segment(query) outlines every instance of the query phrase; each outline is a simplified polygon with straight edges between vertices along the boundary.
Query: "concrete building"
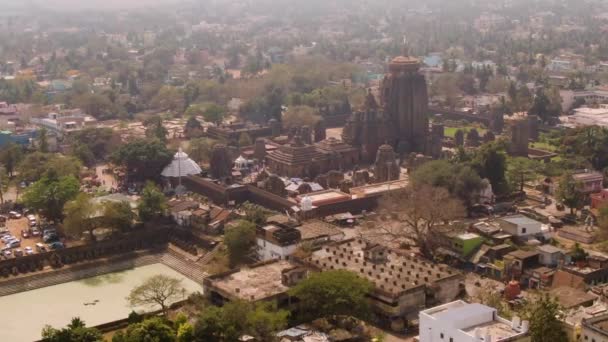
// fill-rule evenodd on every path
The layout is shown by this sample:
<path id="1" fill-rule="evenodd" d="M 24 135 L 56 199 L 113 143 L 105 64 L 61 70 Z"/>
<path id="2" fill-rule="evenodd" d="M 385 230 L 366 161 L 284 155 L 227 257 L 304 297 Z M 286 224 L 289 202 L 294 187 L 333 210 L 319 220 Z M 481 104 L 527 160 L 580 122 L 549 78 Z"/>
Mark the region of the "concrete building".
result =
<path id="1" fill-rule="evenodd" d="M 566 117 L 567 121 L 566 122 L 568 126 L 577 127 L 581 127 L 595 125 L 603 127 L 608 127 L 608 105 L 602 104 L 597 108 L 583 107 L 575 109 L 573 115 Z"/>
<path id="2" fill-rule="evenodd" d="M 608 342 L 608 314 L 600 316 L 582 320 L 581 326 L 582 326 L 581 340 L 587 342 Z"/>
<path id="3" fill-rule="evenodd" d="M 69 133 L 81 130 L 87 127 L 93 127 L 97 124 L 97 120 L 92 116 L 84 114 L 81 110 L 76 109 L 74 110 L 67 110 L 60 112 L 50 112 L 46 118 L 32 118 L 31 122 L 45 128 L 51 132 L 55 133 L 60 137 L 69 134 Z"/>
<path id="4" fill-rule="evenodd" d="M 577 184 L 577 190 L 586 195 L 601 192 L 603 188 L 603 182 L 604 178 L 602 173 L 595 171 L 586 171 L 584 172 L 576 173 L 571 176 Z"/>
<path id="5" fill-rule="evenodd" d="M 284 260 L 288 260 L 290 255 L 294 253 L 301 240 L 301 234 L 299 230 L 288 226 L 277 223 L 271 223 L 262 227 L 258 227 L 256 231 L 256 242 L 258 254 L 258 258 L 262 261 L 266 261 L 274 259 Z"/>
<path id="6" fill-rule="evenodd" d="M 314 252 L 309 258 L 304 260 L 305 264 L 312 269 L 317 271 L 338 270 L 347 270 L 355 273 L 369 280 L 375 285 L 373 290 L 368 296 L 375 315 L 379 320 L 389 324 L 395 330 L 400 330 L 404 327 L 407 320 L 416 317 L 417 313 L 421 308 L 451 301 L 457 297 L 460 291 L 460 283 L 463 279 L 463 275 L 450 267 L 443 265 L 438 265 L 361 239 L 351 239 L 328 245 Z"/>
<path id="7" fill-rule="evenodd" d="M 565 251 L 552 245 L 548 244 L 537 247 L 537 251 L 540 253 L 539 260 L 540 264 L 549 267 L 555 267 L 562 263 L 569 263 L 570 258 Z"/>
<path id="8" fill-rule="evenodd" d="M 204 292 L 213 303 L 221 305 L 226 302 L 237 300 L 241 300 L 254 302 L 259 301 L 269 301 L 276 300 L 279 306 L 285 307 L 288 303 L 288 298 L 287 291 L 299 281 L 306 278 L 307 270 L 298 267 L 285 260 L 273 260 L 234 270 L 210 276 L 205 279 L 203 284 Z"/>
<path id="9" fill-rule="evenodd" d="M 497 222 L 502 230 L 515 237 L 524 237 L 536 235 L 542 233 L 542 223 L 538 221 L 532 219 L 520 214 L 515 215 L 506 216 L 497 220 Z"/>
<path id="10" fill-rule="evenodd" d="M 470 304 L 460 300 L 421 311 L 419 316 L 420 324 L 418 342 L 425 342 L 517 342 L 531 341 L 528 331 L 529 327 L 529 321 L 522 321 L 516 316 L 510 321 L 499 316 L 495 308 L 476 303 Z"/>

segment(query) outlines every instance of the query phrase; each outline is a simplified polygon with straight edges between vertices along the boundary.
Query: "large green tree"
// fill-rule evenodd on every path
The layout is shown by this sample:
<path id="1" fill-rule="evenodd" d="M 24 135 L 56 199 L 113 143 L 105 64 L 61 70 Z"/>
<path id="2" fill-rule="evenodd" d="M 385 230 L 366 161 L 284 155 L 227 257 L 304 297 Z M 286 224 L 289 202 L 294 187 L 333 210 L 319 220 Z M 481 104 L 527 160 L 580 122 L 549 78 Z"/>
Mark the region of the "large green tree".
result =
<path id="1" fill-rule="evenodd" d="M 335 270 L 326 272 L 314 273 L 289 290 L 290 295 L 299 299 L 297 310 L 299 316 L 302 321 L 307 321 L 321 317 L 328 317 L 338 315 L 347 315 L 362 318 L 368 317 L 369 309 L 369 305 L 366 296 L 373 288 L 372 284 L 366 279 L 360 277 L 356 274 L 352 272 L 344 270 Z"/>
<path id="2" fill-rule="evenodd" d="M 95 160 L 99 161 L 104 159 L 109 155 L 113 148 L 119 145 L 120 141 L 120 137 L 114 133 L 111 128 L 86 128 L 84 129 L 73 133 L 70 138 L 76 146 L 86 146 L 89 151 L 93 154 Z"/>
<path id="3" fill-rule="evenodd" d="M 539 299 L 531 303 L 526 313 L 524 314 L 524 318 L 530 320 L 529 332 L 533 342 L 564 342 L 568 341 L 567 335 L 563 328 L 563 324 L 561 320 L 562 316 L 562 311 L 560 305 L 548 295 L 542 295 Z"/>
<path id="4" fill-rule="evenodd" d="M 567 173 L 561 177 L 557 191 L 557 196 L 558 200 L 562 201 L 564 205 L 568 206 L 570 209 L 572 215 L 577 210 L 582 207 L 584 203 L 584 196 L 580 191 L 581 185 L 573 178 L 571 173 Z"/>
<path id="5" fill-rule="evenodd" d="M 85 193 L 79 193 L 74 200 L 67 202 L 64 207 L 64 216 L 63 227 L 66 234 L 79 238 L 81 237 L 84 232 L 89 232 L 96 227 L 93 218 L 99 208 L 92 200 L 91 196 Z"/>
<path id="6" fill-rule="evenodd" d="M 492 142 L 482 145 L 475 153 L 471 163 L 472 167 L 478 171 L 480 177 L 487 178 L 490 182 L 494 191 L 499 194 L 507 192 L 508 188 L 506 178 L 506 170 L 507 166 L 506 162 L 507 158 L 504 146 L 498 142 Z"/>
<path id="7" fill-rule="evenodd" d="M 244 220 L 240 220 L 233 226 L 226 229 L 224 240 L 228 250 L 230 263 L 233 267 L 247 260 L 255 243 L 256 227 L 254 223 Z"/>
<path id="8" fill-rule="evenodd" d="M 151 182 L 148 182 L 142 191 L 140 199 L 138 205 L 138 213 L 141 220 L 145 222 L 148 222 L 158 218 L 164 215 L 167 209 L 166 198 L 165 196 L 155 184 Z"/>
<path id="9" fill-rule="evenodd" d="M 113 153 L 111 159 L 115 164 L 124 166 L 127 170 L 129 179 L 143 180 L 158 179 L 163 168 L 171 162 L 172 156 L 171 152 L 166 148 L 165 144 L 157 139 L 140 139 L 123 145 Z"/>
<path id="10" fill-rule="evenodd" d="M 44 176 L 56 176 L 60 177 L 67 176 L 79 177 L 82 166 L 82 163 L 77 158 L 70 156 L 64 156 L 59 154 L 55 154 L 36 152 L 34 152 L 27 155 L 19 164 L 17 168 L 19 179 L 31 182 L 37 181 Z"/>
<path id="11" fill-rule="evenodd" d="M 212 342 L 235 341 L 245 334 L 250 335 L 260 341 L 272 341 L 276 340 L 276 333 L 287 326 L 288 311 L 277 308 L 275 303 L 250 303 L 236 300 L 227 303 L 221 308 L 213 306 L 204 308 L 201 312 L 194 327 L 194 335 L 196 341 Z"/>
<path id="12" fill-rule="evenodd" d="M 413 173 L 411 178 L 414 185 L 427 185 L 435 187 L 442 187 L 449 190 L 448 191 L 454 196 L 460 199 L 467 208 L 477 203 L 480 191 L 483 189 L 483 184 L 479 174 L 465 163 L 454 162 L 454 163 L 444 160 L 438 160 L 429 162 L 422 165 Z"/>
<path id="13" fill-rule="evenodd" d="M 204 110 L 203 115 L 205 121 L 217 124 L 219 125 L 223 120 L 226 113 L 226 111 L 223 107 L 216 104 L 211 104 L 207 106 L 208 107 Z"/>
<path id="14" fill-rule="evenodd" d="M 24 204 L 29 207 L 39 211 L 45 217 L 49 220 L 55 222 L 60 222 L 64 216 L 63 210 L 66 203 L 76 197 L 79 193 L 80 185 L 77 179 L 72 176 L 60 177 L 55 177 L 45 176 L 30 186 L 26 191 L 22 199 Z"/>
<path id="15" fill-rule="evenodd" d="M 127 201 L 117 202 L 110 201 L 102 204 L 102 208 L 103 212 L 101 220 L 105 228 L 106 227 L 114 230 L 123 231 L 129 230 L 132 226 L 135 219 L 136 219 L 136 215 L 131 207 L 130 203 L 126 202 Z"/>
<path id="16" fill-rule="evenodd" d="M 45 342 L 104 342 L 103 336 L 101 332 L 94 328 L 87 328 L 83 321 L 76 317 L 72 319 L 69 325 L 65 328 L 57 329 L 50 326 L 45 326 L 42 332 L 42 341 Z"/>
<path id="17" fill-rule="evenodd" d="M 0 152 L 0 163 L 2 163 L 6 169 L 6 170 L 11 178 L 16 169 L 18 164 L 22 159 L 24 155 L 23 153 L 23 149 L 21 146 L 11 143 L 3 148 Z"/>
<path id="18" fill-rule="evenodd" d="M 540 169 L 540 166 L 538 162 L 534 160 L 528 158 L 522 157 L 514 157 L 508 159 L 507 166 L 507 177 L 510 184 L 512 188 L 516 188 L 520 191 L 524 191 L 524 184 L 527 182 L 537 180 Z"/>
<path id="19" fill-rule="evenodd" d="M 126 331 L 121 331 L 112 337 L 112 342 L 176 342 L 176 333 L 170 325 L 162 319 L 158 317 L 153 317 L 142 322 L 129 325 Z"/>

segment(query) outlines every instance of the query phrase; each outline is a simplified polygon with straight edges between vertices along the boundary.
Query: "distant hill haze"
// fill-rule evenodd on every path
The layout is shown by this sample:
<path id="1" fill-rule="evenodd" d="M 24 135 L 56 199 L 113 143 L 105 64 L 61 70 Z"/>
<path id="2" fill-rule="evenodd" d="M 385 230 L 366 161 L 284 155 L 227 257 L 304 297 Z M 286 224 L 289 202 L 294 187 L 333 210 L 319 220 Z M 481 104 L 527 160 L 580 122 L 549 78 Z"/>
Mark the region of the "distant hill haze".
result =
<path id="1" fill-rule="evenodd" d="M 63 11 L 84 10 L 92 10 L 96 9 L 103 10 L 124 9 L 128 9 L 163 5 L 180 2 L 184 2 L 187 0 L 0 0 L 1 5 L 14 9 L 23 9 L 34 8 L 39 9 L 44 8 Z"/>

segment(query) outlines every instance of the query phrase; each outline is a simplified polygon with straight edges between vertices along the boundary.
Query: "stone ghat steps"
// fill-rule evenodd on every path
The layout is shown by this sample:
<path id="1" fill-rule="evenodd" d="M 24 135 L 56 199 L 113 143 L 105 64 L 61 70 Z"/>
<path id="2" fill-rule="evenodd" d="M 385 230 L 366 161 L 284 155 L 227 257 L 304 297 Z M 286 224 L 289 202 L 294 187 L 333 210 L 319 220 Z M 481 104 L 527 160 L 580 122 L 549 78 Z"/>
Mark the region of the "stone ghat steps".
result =
<path id="1" fill-rule="evenodd" d="M 17 279 L 0 282 L 0 296 L 4 296 L 17 293 L 68 282 L 92 277 L 114 272 L 122 271 L 131 268 L 144 266 L 160 262 L 163 254 L 149 254 L 130 259 L 94 265 L 75 265 L 87 268 L 78 269 L 70 268 L 43 274 L 39 274 Z"/>
<path id="2" fill-rule="evenodd" d="M 193 262 L 187 261 L 180 257 L 174 254 L 170 251 L 162 256 L 160 260 L 163 264 L 169 267 L 192 280 L 202 285 L 204 280 L 209 274 L 203 271 L 201 265 Z"/>
<path id="3" fill-rule="evenodd" d="M 209 263 L 213 258 L 214 256 L 218 254 L 221 249 L 222 244 L 220 243 L 219 243 L 209 252 L 205 255 L 198 261 L 201 265 L 205 265 Z"/>

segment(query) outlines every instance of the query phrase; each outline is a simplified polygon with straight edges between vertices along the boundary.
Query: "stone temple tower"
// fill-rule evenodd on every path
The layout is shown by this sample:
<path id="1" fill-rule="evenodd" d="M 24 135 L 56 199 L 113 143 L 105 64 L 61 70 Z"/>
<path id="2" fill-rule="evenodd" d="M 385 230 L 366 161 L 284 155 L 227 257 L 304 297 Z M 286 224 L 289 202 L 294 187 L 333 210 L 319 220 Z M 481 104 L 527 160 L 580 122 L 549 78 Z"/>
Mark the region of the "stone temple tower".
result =
<path id="1" fill-rule="evenodd" d="M 426 81 L 423 75 L 419 73 L 420 63 L 417 58 L 400 56 L 393 59 L 389 64 L 389 73 L 383 78 L 381 96 L 381 105 L 394 127 L 396 140 L 394 146 L 404 149 L 408 152 L 424 152 L 429 128 L 428 113 L 428 97 Z"/>
<path id="2" fill-rule="evenodd" d="M 397 163 L 395 153 L 391 145 L 385 144 L 378 148 L 375 164 L 374 165 L 376 181 L 383 182 L 395 180 L 399 179 L 400 175 L 400 168 Z"/>

